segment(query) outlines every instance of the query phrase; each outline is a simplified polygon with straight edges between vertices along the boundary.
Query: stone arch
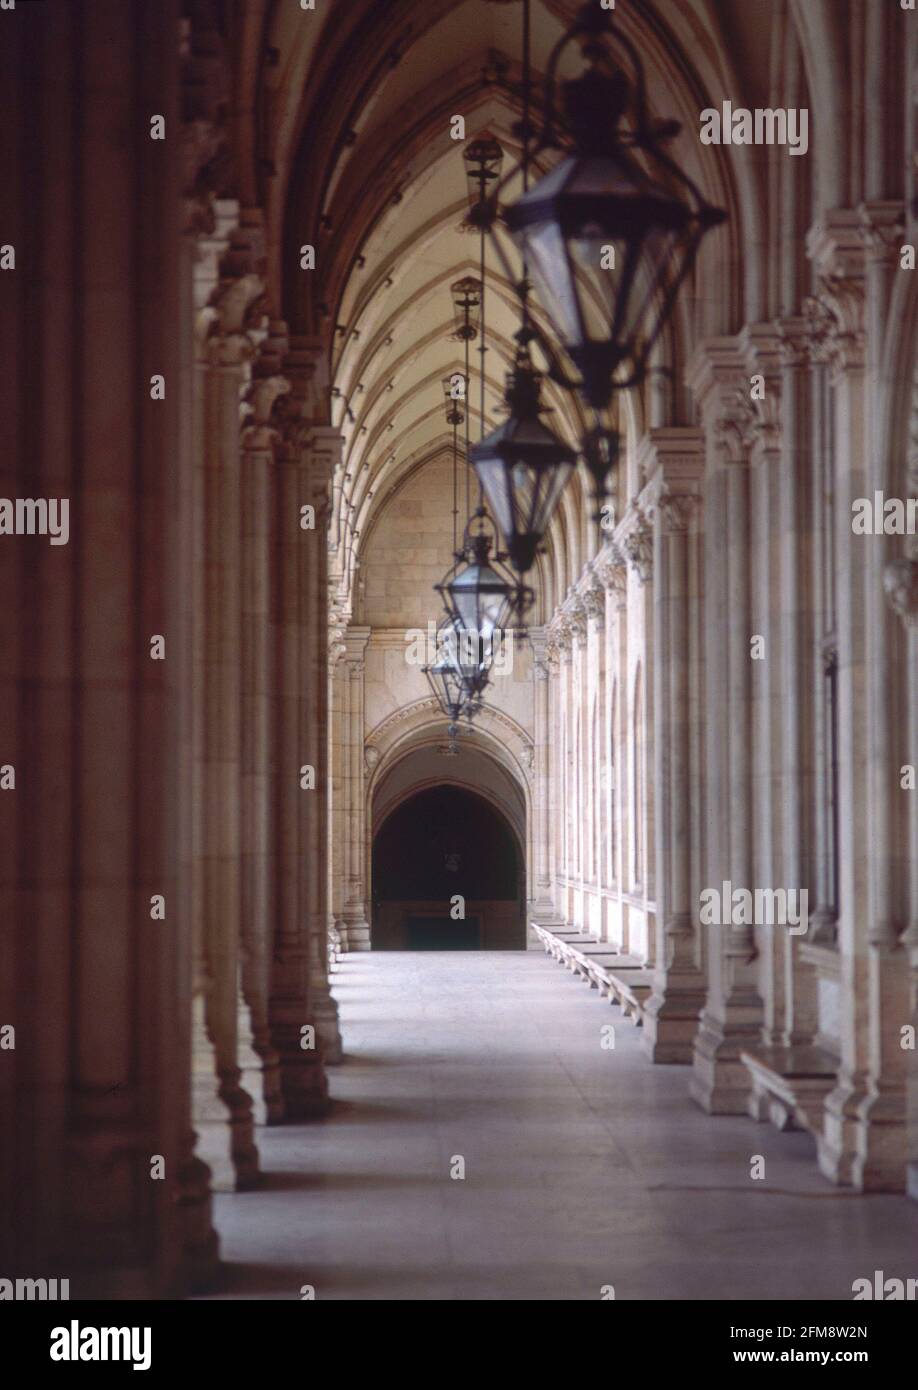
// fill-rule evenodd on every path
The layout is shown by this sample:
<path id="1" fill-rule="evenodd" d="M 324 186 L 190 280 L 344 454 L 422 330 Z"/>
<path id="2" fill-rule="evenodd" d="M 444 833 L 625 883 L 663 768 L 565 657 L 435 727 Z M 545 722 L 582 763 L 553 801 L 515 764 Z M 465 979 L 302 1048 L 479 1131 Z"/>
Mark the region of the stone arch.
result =
<path id="1" fill-rule="evenodd" d="M 443 763 L 444 770 L 428 780 L 469 788 L 491 802 L 507 819 L 517 839 L 525 873 L 526 887 L 534 882 L 533 745 L 523 728 L 506 713 L 486 705 L 472 726 L 463 726 L 458 741 L 461 749 L 468 751 L 479 765 L 491 764 L 496 774 L 488 786 L 461 767 L 463 754 Z M 371 869 L 373 837 L 378 826 L 373 821 L 377 806 L 384 816 L 426 782 L 423 775 L 408 787 L 396 788 L 388 799 L 385 795 L 386 781 L 405 760 L 424 751 L 433 753 L 448 742 L 445 721 L 438 703 L 432 698 L 413 702 L 382 720 L 365 738 L 366 777 L 363 816 L 367 872 L 366 897 L 372 899 Z"/>

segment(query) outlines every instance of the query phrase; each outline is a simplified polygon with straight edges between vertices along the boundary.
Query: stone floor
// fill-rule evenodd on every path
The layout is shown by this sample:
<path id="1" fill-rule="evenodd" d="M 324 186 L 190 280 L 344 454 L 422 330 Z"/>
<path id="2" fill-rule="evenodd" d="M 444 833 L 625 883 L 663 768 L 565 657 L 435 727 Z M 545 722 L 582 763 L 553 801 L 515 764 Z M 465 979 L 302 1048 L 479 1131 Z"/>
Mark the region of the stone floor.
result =
<path id="1" fill-rule="evenodd" d="M 610 1284 L 617 1299 L 850 1299 L 852 1281 L 880 1269 L 897 1278 L 918 1277 L 918 1207 L 904 1198 L 854 1195 L 830 1186 L 817 1174 L 812 1139 L 739 1118 L 709 1118 L 688 1101 L 686 1068 L 650 1065 L 639 1052 L 640 1034 L 603 1000 L 541 953 L 367 953 L 344 958 L 334 976 L 348 1057 L 331 1075 L 336 1112 L 324 1123 L 259 1131 L 265 1183 L 259 1191 L 215 1199 L 227 1271 L 220 1297 L 297 1299 L 306 1283 L 323 1299 L 528 1300 L 599 1299 Z M 749 1178 L 753 1154 L 765 1156 L 765 1180 Z M 615 1024 L 615 1050 L 601 1048 L 602 1025 Z M 453 1155 L 465 1158 L 465 1180 L 449 1177 Z"/>

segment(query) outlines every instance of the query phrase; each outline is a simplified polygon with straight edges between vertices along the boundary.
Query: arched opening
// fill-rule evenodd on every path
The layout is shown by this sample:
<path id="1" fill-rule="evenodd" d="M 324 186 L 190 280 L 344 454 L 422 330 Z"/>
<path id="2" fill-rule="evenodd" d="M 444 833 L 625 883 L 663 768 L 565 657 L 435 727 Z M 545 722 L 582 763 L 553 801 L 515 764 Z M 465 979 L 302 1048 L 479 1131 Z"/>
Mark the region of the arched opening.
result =
<path id="1" fill-rule="evenodd" d="M 412 794 L 392 810 L 374 836 L 372 854 L 372 941 L 374 950 L 495 950 L 526 948 L 524 871 L 522 855 L 511 824 L 495 806 L 474 792 L 449 784 L 437 784 Z"/>

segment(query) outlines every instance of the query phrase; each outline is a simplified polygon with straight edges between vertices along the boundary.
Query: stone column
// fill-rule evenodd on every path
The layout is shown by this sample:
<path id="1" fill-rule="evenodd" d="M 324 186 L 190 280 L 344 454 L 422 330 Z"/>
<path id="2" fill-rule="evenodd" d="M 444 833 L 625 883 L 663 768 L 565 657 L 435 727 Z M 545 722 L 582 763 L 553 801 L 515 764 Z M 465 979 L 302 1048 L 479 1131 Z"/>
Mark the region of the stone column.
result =
<path id="1" fill-rule="evenodd" d="M 654 764 L 656 824 L 656 931 L 654 985 L 644 1013 L 643 1049 L 654 1061 L 689 1063 L 706 991 L 699 963 L 697 935 L 697 898 L 692 892 L 691 811 L 694 790 L 691 784 L 691 732 L 700 712 L 691 705 L 692 667 L 701 657 L 692 645 L 694 608 L 701 602 L 703 434 L 696 429 L 662 429 L 651 432 L 648 493 L 652 502 L 654 546 L 654 609 L 653 642 L 655 751 Z"/>
<path id="2" fill-rule="evenodd" d="M 617 902 L 613 902 L 607 915 L 606 939 L 621 944 L 623 940 L 622 902 L 623 878 L 623 848 L 627 759 L 620 732 L 623 703 L 627 698 L 626 661 L 627 636 L 626 625 L 627 572 L 625 557 L 614 544 L 607 543 L 596 558 L 596 574 L 606 589 L 605 618 L 606 719 L 609 768 L 603 832 L 605 873 L 608 888 L 615 890 Z M 613 701 L 613 690 L 618 694 Z"/>
<path id="3" fill-rule="evenodd" d="M 653 773 L 653 691 L 654 669 L 652 634 L 653 595 L 653 536 L 651 521 L 638 505 L 631 505 L 616 531 L 615 537 L 637 582 L 625 597 L 631 614 L 623 652 L 623 669 L 626 673 L 627 742 L 631 759 L 629 778 L 630 791 L 623 824 L 629 828 L 630 863 L 623 888 L 631 894 L 632 902 L 624 909 L 628 925 L 626 937 L 627 949 L 637 954 L 644 954 L 649 964 L 654 962 L 654 924 L 649 918 L 649 908 L 654 899 L 656 873 L 654 859 L 655 827 Z M 635 670 L 632 663 L 633 643 L 640 643 L 641 689 L 640 727 L 635 735 Z M 637 930 L 642 916 L 645 924 L 643 935 Z M 632 901 L 639 897 L 646 906 L 642 908 Z"/>
<path id="4" fill-rule="evenodd" d="M 906 553 L 889 562 L 883 579 L 890 607 L 899 615 L 906 630 L 907 660 L 904 682 L 906 704 L 910 714 L 904 734 L 907 763 L 913 769 L 918 767 L 918 645 L 918 541 L 912 536 Z M 896 1016 L 897 993 L 888 1007 L 887 1021 L 901 1028 L 906 1021 L 918 1028 L 918 824 L 917 791 L 902 789 L 900 772 L 900 794 L 908 799 L 904 812 L 904 856 L 908 866 L 907 902 L 908 924 L 900 939 L 909 967 L 907 985 L 909 996 L 898 1020 Z M 906 1076 L 907 1163 L 906 1178 L 908 1195 L 918 1201 L 918 1052 L 911 1050 L 903 1053 Z M 918 496 L 918 453 L 913 452 L 910 462 L 909 496 Z M 915 415 L 918 416 L 918 394 L 915 390 Z M 912 437 L 918 445 L 917 428 Z"/>
<path id="5" fill-rule="evenodd" d="M 270 624 L 272 526 L 271 521 L 272 482 L 280 439 L 275 412 L 279 403 L 290 391 L 290 382 L 279 372 L 287 341 L 282 326 L 276 324 L 263 347 L 247 397 L 248 413 L 241 441 L 241 705 L 241 894 L 242 992 L 250 1014 L 255 1067 L 244 1079 L 252 1092 L 257 1123 L 277 1123 L 284 1117 L 278 1054 L 270 1041 L 269 1000 L 273 950 L 274 904 L 272 873 L 271 758 L 273 696 Z"/>
<path id="6" fill-rule="evenodd" d="M 365 729 L 364 693 L 365 655 L 371 629 L 353 625 L 346 628 L 343 639 L 345 650 L 342 660 L 343 703 L 345 714 L 342 724 L 344 751 L 344 802 L 342 819 L 344 867 L 344 898 L 342 917 L 346 929 L 349 951 L 370 950 L 370 928 L 367 911 L 366 840 L 367 818 L 364 751 Z"/>
<path id="7" fill-rule="evenodd" d="M 555 921 L 557 916 L 552 896 L 552 859 L 550 833 L 551 777 L 550 771 L 551 739 L 549 701 L 550 669 L 547 649 L 549 639 L 545 627 L 530 627 L 529 638 L 532 647 L 534 776 L 533 814 L 535 823 L 533 836 L 534 856 L 534 878 L 529 907 L 530 916 L 541 923 Z"/>
<path id="8" fill-rule="evenodd" d="M 197 527 L 200 608 L 194 632 L 199 702 L 195 722 L 198 776 L 195 885 L 207 967 L 206 1029 L 213 1046 L 222 1108 L 209 1093 L 206 1062 L 196 1056 L 196 1117 L 201 1152 L 211 1165 L 215 1187 L 245 1189 L 259 1178 L 252 1097 L 242 1084 L 240 1061 L 257 1066 L 258 1060 L 252 1049 L 247 1006 L 242 1005 L 240 1030 L 241 701 L 240 512 L 240 406 L 255 345 L 247 330 L 260 321 L 263 286 L 257 275 L 223 276 L 199 318 L 198 390 L 199 400 Z"/>
<path id="9" fill-rule="evenodd" d="M 703 811 L 708 837 L 704 888 L 720 889 L 725 880 L 743 889 L 753 890 L 752 825 L 751 619 L 749 554 L 751 541 L 749 462 L 754 415 L 749 377 L 737 339 L 723 338 L 701 343 L 688 369 L 688 380 L 699 402 L 705 435 L 705 695 L 709 730 Z M 753 925 L 708 925 L 707 930 L 708 993 L 694 1050 L 691 1095 L 709 1113 L 746 1114 L 750 1081 L 739 1054 L 743 1046 L 759 1039 L 762 1019 Z"/>
<path id="10" fill-rule="evenodd" d="M 273 541 L 272 641 L 274 656 L 275 713 L 272 788 L 273 799 L 275 903 L 274 955 L 269 1006 L 270 1041 L 278 1054 L 285 1120 L 309 1119 L 327 1113 L 329 1102 L 319 1033 L 310 1006 L 311 925 L 303 888 L 308 860 L 308 832 L 310 812 L 303 799 L 318 796 L 318 774 L 323 750 L 317 736 L 309 727 L 309 690 L 304 688 L 304 664 L 314 617 L 303 575 L 303 548 L 318 549 L 317 533 L 304 528 L 304 463 L 311 427 L 304 414 L 304 401 L 292 391 L 284 406 L 282 445 L 277 449 L 272 508 L 275 527 Z"/>
<path id="11" fill-rule="evenodd" d="M 605 590 L 591 566 L 587 584 L 583 592 L 583 602 L 587 617 L 586 678 L 584 702 L 586 761 L 586 780 L 583 807 L 589 853 L 585 856 L 584 875 L 587 881 L 588 916 L 589 930 L 602 939 L 604 923 L 604 905 L 602 895 L 602 858 L 603 822 L 599 807 L 605 772 L 603 726 L 604 702 L 603 693 L 606 680 L 604 635 L 605 631 Z"/>
<path id="12" fill-rule="evenodd" d="M 326 1063 L 341 1062 L 342 1050 L 337 1007 L 328 983 L 328 875 L 330 787 L 328 700 L 328 525 L 330 514 L 330 483 L 341 453 L 342 437 L 332 428 L 315 426 L 310 432 L 302 476 L 302 499 L 315 510 L 316 530 L 310 534 L 310 544 L 301 546 L 302 584 L 308 603 L 304 636 L 302 677 L 304 694 L 301 706 L 305 741 L 318 758 L 316 791 L 301 803 L 307 817 L 305 840 L 306 856 L 302 863 L 302 899 L 310 934 L 310 1006 L 322 1040 Z"/>
<path id="13" fill-rule="evenodd" d="M 3 241 L 15 246 L 16 266 L 0 275 L 5 366 L 0 383 L 7 438 L 1 465 L 5 496 L 68 501 L 67 544 L 50 545 L 50 535 L 7 535 L 0 550 L 3 763 L 15 769 L 15 786 L 0 791 L 0 1021 L 16 1028 L 15 1048 L 0 1053 L 3 1124 L 0 1203 L 4 1274 L 69 1277 L 71 1298 L 155 1298 L 181 1293 L 213 1269 L 216 1253 L 205 1167 L 191 1157 L 189 920 L 178 874 L 180 842 L 189 812 L 178 737 L 188 671 L 182 613 L 187 584 L 187 500 L 182 481 L 192 461 L 181 423 L 182 337 L 190 290 L 180 249 L 178 4 L 169 0 L 154 8 L 137 0 L 73 0 L 67 4 L 23 5 L 3 14 L 0 56 L 4 183 L 19 194 L 7 202 Z M 173 144 L 150 142 L 150 111 L 163 113 Z M 151 394 L 153 376 L 165 378 L 165 396 Z"/>
<path id="14" fill-rule="evenodd" d="M 570 732 L 572 756 L 572 784 L 569 789 L 567 812 L 569 819 L 571 858 L 570 877 L 575 881 L 572 887 L 574 920 L 582 931 L 588 931 L 588 923 L 585 918 L 584 875 L 585 822 L 588 818 L 588 804 L 585 796 L 589 714 L 586 704 L 587 611 L 577 596 L 564 605 L 571 638 L 570 687 Z"/>
<path id="15" fill-rule="evenodd" d="M 745 326 L 738 342 L 744 357 L 753 406 L 750 436 L 750 635 L 763 639 L 757 660 L 750 657 L 751 690 L 750 727 L 752 742 L 752 885 L 759 887 L 799 891 L 809 886 L 799 878 L 789 878 L 784 866 L 782 824 L 785 808 L 777 792 L 782 763 L 784 679 L 788 674 L 783 661 L 784 626 L 781 609 L 782 474 L 780 337 L 776 324 L 764 323 Z M 787 943 L 791 939 L 785 925 L 761 923 L 755 928 L 758 953 L 758 986 L 763 1005 L 761 1042 L 771 1046 L 780 1044 L 785 1030 Z"/>
<path id="16" fill-rule="evenodd" d="M 558 862 L 562 879 L 560 909 L 566 923 L 572 920 L 572 899 L 569 881 L 572 871 L 572 852 L 570 830 L 571 775 L 572 769 L 571 653 L 572 639 L 568 621 L 562 613 L 557 622 L 555 637 L 558 665 L 558 773 L 555 790 L 558 821 Z"/>
<path id="17" fill-rule="evenodd" d="M 876 1077 L 871 1076 L 872 1035 L 877 1024 L 873 995 L 868 922 L 873 904 L 870 859 L 875 834 L 886 837 L 885 819 L 875 829 L 871 815 L 870 720 L 867 678 L 867 576 L 870 548 L 878 538 L 854 535 L 852 502 L 871 493 L 868 397 L 865 376 L 867 361 L 865 260 L 860 218 L 857 212 L 839 211 L 811 230 L 808 248 L 819 275 L 819 294 L 806 305 L 816 334 L 820 335 L 833 371 L 835 544 L 837 600 L 839 795 L 839 914 L 841 1046 L 842 1056 L 837 1085 L 826 1099 L 824 1131 L 819 1142 L 820 1167 L 825 1174 L 840 1183 L 873 1184 L 880 1175 L 870 1169 L 883 1141 L 883 1125 L 873 1129 L 869 1116 L 876 1098 Z"/>
<path id="18" fill-rule="evenodd" d="M 329 811 L 328 893 L 329 897 L 329 922 L 338 930 L 342 952 L 350 950 L 346 925 L 343 919 L 344 889 L 344 849 L 345 839 L 343 815 L 345 788 L 345 750 L 342 735 L 345 716 L 347 687 L 343 674 L 346 670 L 341 660 L 345 650 L 340 623 L 336 621 L 338 616 L 331 608 L 329 614 L 330 633 L 329 638 L 328 753 L 330 806 Z"/>
<path id="19" fill-rule="evenodd" d="M 551 898 L 554 909 L 554 920 L 566 922 L 563 892 L 558 878 L 561 871 L 563 837 L 560 811 L 562 807 L 562 777 L 561 676 L 562 667 L 557 619 L 553 619 L 548 629 L 545 651 L 548 673 L 548 712 L 549 744 L 547 750 L 548 846 L 551 882 Z"/>
<path id="20" fill-rule="evenodd" d="M 799 316 L 778 320 L 781 379 L 780 480 L 777 521 L 780 655 L 776 701 L 779 737 L 777 800 L 780 807 L 780 860 L 787 883 L 807 888 L 811 941 L 816 930 L 812 923 L 819 905 L 816 863 L 818 796 L 817 770 L 816 679 L 823 680 L 816 657 L 820 635 L 819 602 L 821 563 L 817 507 L 818 474 L 814 437 L 814 383 L 806 318 Z M 812 1042 L 818 1031 L 818 981 L 815 970 L 802 956 L 803 939 L 783 933 L 783 1020 L 774 1019 L 777 1044 L 790 1046 Z"/>

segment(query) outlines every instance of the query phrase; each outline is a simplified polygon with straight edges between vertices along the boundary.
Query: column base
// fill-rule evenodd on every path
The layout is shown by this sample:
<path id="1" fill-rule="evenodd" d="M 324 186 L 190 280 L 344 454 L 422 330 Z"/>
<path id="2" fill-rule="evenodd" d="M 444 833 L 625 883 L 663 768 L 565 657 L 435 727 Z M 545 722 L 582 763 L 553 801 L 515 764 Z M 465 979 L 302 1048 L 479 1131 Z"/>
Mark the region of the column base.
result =
<path id="1" fill-rule="evenodd" d="M 259 1046 L 255 1038 L 251 1010 L 240 993 L 237 1021 L 237 1060 L 239 1065 L 241 1085 L 251 1098 L 253 1119 L 256 1126 L 274 1122 L 282 1116 L 282 1102 L 277 1054 L 269 1047 Z"/>
<path id="2" fill-rule="evenodd" d="M 322 1056 L 326 1065 L 338 1065 L 343 1059 L 343 1046 L 340 1032 L 338 1007 L 327 985 L 313 993 L 311 1004 L 311 1012 L 314 1019 L 317 1032 L 322 1044 Z"/>
<path id="3" fill-rule="evenodd" d="M 752 1084 L 748 1071 L 740 1060 L 740 1051 L 750 1043 L 758 1041 L 761 1027 L 761 1002 L 756 995 L 757 1005 L 750 1000 L 746 1005 L 731 1004 L 728 1020 L 721 1020 L 704 1009 L 694 1044 L 692 1060 L 693 1072 L 689 1087 L 690 1097 L 708 1114 L 748 1115 Z"/>
<path id="4" fill-rule="evenodd" d="M 174 1289 L 168 1290 L 175 1295 L 203 1292 L 209 1289 L 216 1280 L 219 1269 L 219 1238 L 212 1221 L 211 1172 L 207 1165 L 193 1151 L 197 1137 L 193 1132 L 189 1140 L 192 1151 L 180 1170 L 178 1180 L 180 1194 L 178 1200 L 179 1223 L 182 1234 L 182 1255 Z"/>
<path id="5" fill-rule="evenodd" d="M 824 1175 L 838 1185 L 851 1186 L 861 1192 L 902 1192 L 907 1190 L 906 1154 L 907 1150 L 907 1131 L 904 1096 L 899 1092 L 873 1093 L 854 1079 L 843 1078 L 826 1099 L 823 1132 L 819 1139 L 819 1166 Z"/>
<path id="6" fill-rule="evenodd" d="M 706 999 L 705 983 L 696 971 L 684 974 L 662 973 L 655 977 L 653 991 L 644 1009 L 641 1049 L 653 1063 L 692 1065 L 695 1044 Z"/>
<path id="7" fill-rule="evenodd" d="M 339 923 L 339 929 L 346 938 L 348 952 L 372 950 L 370 925 L 365 919 L 351 920 L 346 919 Z"/>
<path id="8" fill-rule="evenodd" d="M 328 1114 L 331 1107 L 321 1048 L 321 1034 L 313 1019 L 308 1016 L 304 1019 L 305 1011 L 300 1004 L 290 1011 L 295 1015 L 292 1021 L 277 1017 L 278 1009 L 276 1004 L 273 1011 L 272 1042 L 278 1053 L 281 1092 L 283 1101 L 282 1122 L 287 1123 L 320 1118 Z M 317 1046 L 313 1048 L 303 1048 L 301 1028 L 310 1022 L 315 1029 Z"/>
<path id="9" fill-rule="evenodd" d="M 232 1120 L 228 1106 L 223 1096 L 217 1072 L 215 1052 L 204 1022 L 205 1006 L 204 995 L 198 995 L 193 1002 L 191 1104 L 193 1125 L 197 1136 L 196 1149 L 198 1156 L 209 1170 L 211 1189 L 217 1191 L 236 1191 L 236 1171 L 233 1158 Z"/>
<path id="10" fill-rule="evenodd" d="M 843 1072 L 836 1087 L 827 1096 L 825 1102 L 823 1132 L 818 1137 L 817 1147 L 819 1168 L 823 1175 L 836 1185 L 851 1186 L 858 1157 L 859 1135 L 858 1109 L 866 1096 L 865 1087 Z"/>
<path id="11" fill-rule="evenodd" d="M 254 1140 L 254 1121 L 251 1097 L 241 1085 L 239 1069 L 233 1068 L 224 1073 L 217 1087 L 213 1088 L 207 1078 L 201 1078 L 193 1088 L 193 1118 L 198 1137 L 198 1153 L 211 1169 L 213 1191 L 245 1191 L 257 1187 L 260 1179 L 258 1150 Z"/>

